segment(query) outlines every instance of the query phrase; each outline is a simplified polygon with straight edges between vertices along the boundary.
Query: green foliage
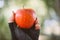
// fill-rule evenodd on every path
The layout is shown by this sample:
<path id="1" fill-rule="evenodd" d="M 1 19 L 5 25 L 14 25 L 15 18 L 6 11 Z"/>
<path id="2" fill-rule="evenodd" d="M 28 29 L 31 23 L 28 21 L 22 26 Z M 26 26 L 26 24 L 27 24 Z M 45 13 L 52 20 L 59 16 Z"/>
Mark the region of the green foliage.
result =
<path id="1" fill-rule="evenodd" d="M 10 32 L 8 25 L 6 21 L 6 19 L 3 13 L 3 8 L 1 8 L 0 11 L 0 40 L 10 40 L 11 39 Z"/>
<path id="2" fill-rule="evenodd" d="M 49 7 L 53 7 L 53 6 L 55 2 L 55 0 L 42 0 L 46 3 L 47 7 L 51 8 Z"/>
<path id="3" fill-rule="evenodd" d="M 29 1 L 27 0 L 15 0 L 15 3 L 18 5 L 24 5 Z"/>

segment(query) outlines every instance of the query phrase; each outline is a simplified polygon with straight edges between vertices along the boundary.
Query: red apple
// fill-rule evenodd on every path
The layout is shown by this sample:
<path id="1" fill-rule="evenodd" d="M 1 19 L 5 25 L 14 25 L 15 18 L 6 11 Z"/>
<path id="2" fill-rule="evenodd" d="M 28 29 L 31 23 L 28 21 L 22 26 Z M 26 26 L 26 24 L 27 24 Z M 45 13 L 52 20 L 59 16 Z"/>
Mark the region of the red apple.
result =
<path id="1" fill-rule="evenodd" d="M 18 11 L 17 9 L 15 16 L 15 20 L 17 24 L 20 28 L 24 28 L 28 29 L 32 27 L 34 23 L 34 22 L 36 19 L 35 11 L 32 9 L 19 9 Z"/>

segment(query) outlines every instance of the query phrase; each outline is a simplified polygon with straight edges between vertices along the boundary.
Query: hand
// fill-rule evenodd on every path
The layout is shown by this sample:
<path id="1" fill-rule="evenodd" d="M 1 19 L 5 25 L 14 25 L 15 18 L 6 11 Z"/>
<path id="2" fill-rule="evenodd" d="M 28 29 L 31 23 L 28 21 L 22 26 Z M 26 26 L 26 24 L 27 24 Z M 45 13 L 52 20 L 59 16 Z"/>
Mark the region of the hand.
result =
<path id="1" fill-rule="evenodd" d="M 14 22 L 14 18 L 15 14 L 13 10 L 12 13 L 13 13 L 12 16 L 8 19 L 8 23 Z"/>
<path id="2" fill-rule="evenodd" d="M 40 30 L 40 25 L 38 24 L 36 24 L 35 27 L 36 30 Z"/>
<path id="3" fill-rule="evenodd" d="M 35 23 L 35 30 L 40 30 L 40 26 L 38 22 L 38 20 L 36 20 Z"/>

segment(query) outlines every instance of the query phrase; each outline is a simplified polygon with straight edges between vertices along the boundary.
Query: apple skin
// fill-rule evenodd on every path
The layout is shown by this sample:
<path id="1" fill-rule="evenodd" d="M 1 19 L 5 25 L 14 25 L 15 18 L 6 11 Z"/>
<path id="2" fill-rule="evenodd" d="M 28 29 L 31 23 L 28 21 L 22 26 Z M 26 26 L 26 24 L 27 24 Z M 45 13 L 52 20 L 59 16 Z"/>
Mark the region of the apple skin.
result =
<path id="1" fill-rule="evenodd" d="M 28 29 L 32 27 L 33 26 L 36 19 L 36 15 L 34 10 L 32 9 L 20 9 L 16 11 L 15 17 L 15 21 L 16 23 L 19 27 L 20 28 Z"/>

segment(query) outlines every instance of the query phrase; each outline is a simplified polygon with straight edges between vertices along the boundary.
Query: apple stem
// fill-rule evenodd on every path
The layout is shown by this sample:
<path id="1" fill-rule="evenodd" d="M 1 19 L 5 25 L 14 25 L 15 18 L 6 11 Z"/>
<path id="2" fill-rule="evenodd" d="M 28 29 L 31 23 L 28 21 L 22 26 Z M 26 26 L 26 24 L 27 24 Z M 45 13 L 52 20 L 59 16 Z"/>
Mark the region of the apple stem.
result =
<path id="1" fill-rule="evenodd" d="M 23 8 L 24 10 L 24 6 L 23 4 Z"/>

